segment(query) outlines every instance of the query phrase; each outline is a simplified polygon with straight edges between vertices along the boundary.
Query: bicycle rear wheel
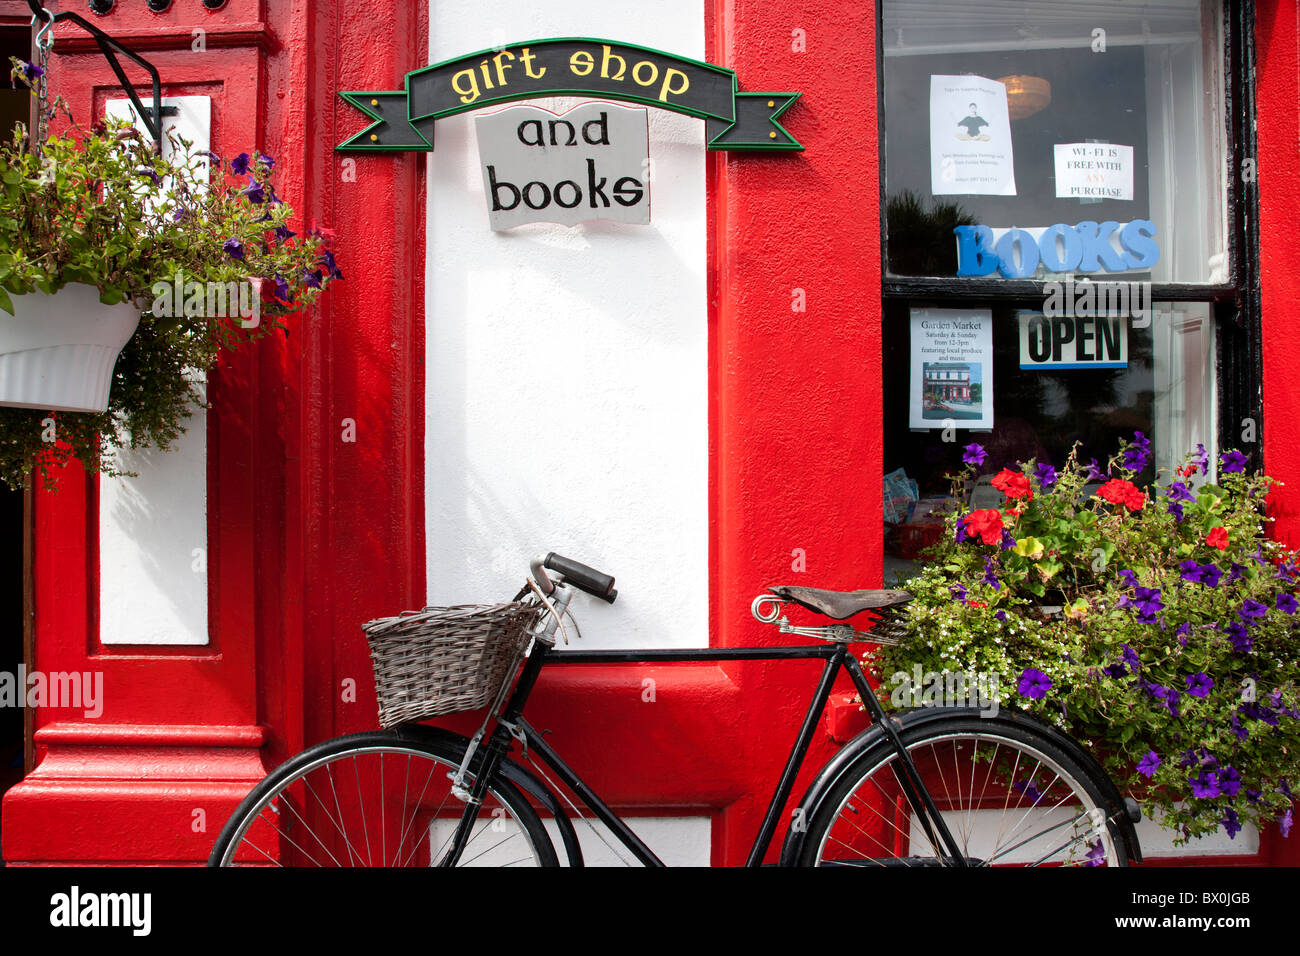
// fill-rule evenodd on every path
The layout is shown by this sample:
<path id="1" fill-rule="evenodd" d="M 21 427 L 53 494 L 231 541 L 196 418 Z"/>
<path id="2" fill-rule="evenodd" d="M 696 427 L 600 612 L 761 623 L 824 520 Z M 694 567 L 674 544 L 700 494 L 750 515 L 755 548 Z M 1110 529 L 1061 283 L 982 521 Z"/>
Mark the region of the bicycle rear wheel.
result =
<path id="1" fill-rule="evenodd" d="M 297 755 L 273 771 L 246 796 L 221 831 L 209 859 L 209 866 L 447 866 L 452 838 L 466 805 L 451 794 L 450 774 L 460 766 L 465 746 L 435 741 L 412 741 L 392 732 L 367 732 L 328 740 Z M 558 866 L 556 855 L 538 814 L 515 786 L 494 775 L 456 866 Z"/>
<path id="2" fill-rule="evenodd" d="M 1105 790 L 1080 763 L 1048 736 L 1021 725 L 970 715 L 957 715 L 901 730 L 903 742 L 947 826 L 969 865 L 1041 865 L 1128 866 L 1128 854 L 1117 824 L 1107 819 Z M 808 832 L 798 860 L 804 865 L 946 865 L 954 862 L 940 838 L 927 833 L 905 796 L 898 754 L 883 737 L 852 763 L 809 815 Z"/>

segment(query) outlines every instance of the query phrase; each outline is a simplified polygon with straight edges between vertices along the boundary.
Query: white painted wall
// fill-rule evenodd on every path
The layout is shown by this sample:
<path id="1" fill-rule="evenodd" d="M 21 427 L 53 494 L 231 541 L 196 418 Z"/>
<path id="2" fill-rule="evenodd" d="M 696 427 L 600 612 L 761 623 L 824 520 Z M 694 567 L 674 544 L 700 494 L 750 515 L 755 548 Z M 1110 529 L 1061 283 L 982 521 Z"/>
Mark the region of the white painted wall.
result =
<path id="1" fill-rule="evenodd" d="M 705 143 L 702 121 L 651 108 L 649 114 L 652 220 L 648 227 L 599 222 L 570 226 L 531 224 L 498 234 L 490 231 L 471 112 L 437 121 L 429 162 L 426 291 L 426 535 L 429 602 L 447 604 L 507 599 L 520 587 L 531 555 L 552 549 L 615 575 L 621 595 L 612 607 L 578 595 L 574 602 L 585 647 L 707 646 L 707 352 Z M 568 35 L 620 40 L 703 60 L 703 0 L 666 0 L 649 5 L 575 0 L 557 2 L 431 2 L 429 63 L 519 41 Z M 708 817 L 637 820 L 637 831 L 669 864 L 708 865 L 711 829 Z M 594 864 L 615 862 L 585 826 L 582 841 Z M 560 113 L 585 99 L 557 98 L 532 102 Z"/>
<path id="2" fill-rule="evenodd" d="M 123 451 L 117 454 L 123 469 L 139 473 L 135 478 L 100 478 L 100 641 L 107 645 L 207 645 L 208 633 L 206 454 L 206 411 L 199 407 L 187 422 L 187 429 L 168 451 Z"/>
<path id="3" fill-rule="evenodd" d="M 596 222 L 570 226 L 531 224 L 500 233 L 490 231 L 471 112 L 437 121 L 428 185 L 426 452 L 427 576 L 431 604 L 501 600 L 518 590 L 532 555 L 553 549 L 617 576 L 620 598 L 612 608 L 580 597 L 574 602 L 586 647 L 707 646 L 707 361 L 705 152 L 703 121 L 651 109 L 652 224 L 645 226 Z M 459 0 L 431 3 L 430 63 L 517 41 L 568 35 L 620 40 L 704 59 L 702 0 L 639 4 L 573 0 L 543 4 L 512 0 L 491 5 Z M 532 102 L 558 112 L 586 100 L 559 98 Z"/>

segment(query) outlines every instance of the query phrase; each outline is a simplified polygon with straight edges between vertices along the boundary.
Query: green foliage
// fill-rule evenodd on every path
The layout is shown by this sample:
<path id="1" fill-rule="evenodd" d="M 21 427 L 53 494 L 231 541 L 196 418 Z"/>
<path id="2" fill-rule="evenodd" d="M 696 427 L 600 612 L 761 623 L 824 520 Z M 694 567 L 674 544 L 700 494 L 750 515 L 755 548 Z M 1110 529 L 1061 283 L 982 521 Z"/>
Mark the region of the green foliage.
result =
<path id="1" fill-rule="evenodd" d="M 1266 536 L 1268 478 L 1239 471 L 1244 456 L 1226 453 L 1218 484 L 1203 483 L 1203 453 L 1145 492 L 1130 483 L 1145 466 L 1150 447 L 1139 433 L 1136 443 L 1123 445 L 1101 478 L 1078 464 L 1076 448 L 1058 474 L 1034 461 L 994 478 L 1006 497 L 1002 508 L 968 512 L 960 506 L 947 517 L 947 536 L 930 552 L 928 565 L 904 586 L 916 596 L 908 608 L 914 639 L 875 651 L 867 658 L 883 681 L 898 671 L 970 671 L 1000 675 L 998 701 L 1061 727 L 1092 750 L 1115 780 L 1138 795 L 1148 813 L 1155 807 L 1180 841 L 1224 828 L 1233 836 L 1242 822 L 1291 824 L 1290 788 L 1300 780 L 1300 630 L 1296 601 L 1297 555 Z M 1023 677 L 1031 670 L 1047 675 L 1051 686 L 1041 696 Z M 972 468 L 953 481 L 959 504 Z M 1107 482 L 1090 494 L 1089 479 Z"/>
<path id="2" fill-rule="evenodd" d="M 275 196 L 271 158 L 254 152 L 246 167 L 247 184 L 228 178 L 220 161 L 211 156 L 211 184 L 207 182 L 208 158 L 190 153 L 190 144 L 173 138 L 171 158 L 159 158 L 148 140 L 127 124 L 108 121 L 87 132 L 73 125 L 68 134 L 49 137 L 38 156 L 29 151 L 25 130 L 20 127 L 11 142 L 0 144 L 0 308 L 12 314 L 14 296 L 55 292 L 71 282 L 95 286 L 103 303 L 133 302 L 143 313 L 141 324 L 116 361 L 107 412 L 93 415 L 0 407 L 0 480 L 17 488 L 35 470 L 52 486 L 51 469 L 76 458 L 89 469 L 120 475 L 113 448 L 167 447 L 183 432 L 185 421 L 201 401 L 194 372 L 209 370 L 223 351 L 283 327 L 283 316 L 311 306 L 322 289 L 341 274 L 319 236 L 298 237 L 287 227 L 293 211 Z M 182 283 L 252 283 L 260 304 L 260 324 L 247 329 L 237 316 L 207 315 L 204 308 L 153 309 L 158 293 L 179 276 Z M 49 442 L 48 418 L 54 418 L 57 444 Z"/>

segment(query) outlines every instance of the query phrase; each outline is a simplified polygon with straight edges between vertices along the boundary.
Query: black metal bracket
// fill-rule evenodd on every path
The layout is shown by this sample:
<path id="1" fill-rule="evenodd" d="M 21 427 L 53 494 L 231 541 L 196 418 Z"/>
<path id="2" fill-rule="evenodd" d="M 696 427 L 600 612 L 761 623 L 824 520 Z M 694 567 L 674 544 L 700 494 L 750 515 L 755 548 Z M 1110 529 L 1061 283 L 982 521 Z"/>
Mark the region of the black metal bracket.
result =
<path id="1" fill-rule="evenodd" d="M 74 23 L 92 35 L 154 141 L 155 148 L 161 155 L 162 147 L 162 116 L 178 114 L 176 107 L 161 107 L 161 80 L 157 69 L 149 62 L 79 15 L 70 11 L 54 13 L 44 8 L 38 0 L 27 0 L 35 21 L 55 23 L 67 21 Z M 153 107 L 145 107 L 126 75 L 118 58 L 118 52 L 124 55 L 149 72 L 152 84 Z"/>

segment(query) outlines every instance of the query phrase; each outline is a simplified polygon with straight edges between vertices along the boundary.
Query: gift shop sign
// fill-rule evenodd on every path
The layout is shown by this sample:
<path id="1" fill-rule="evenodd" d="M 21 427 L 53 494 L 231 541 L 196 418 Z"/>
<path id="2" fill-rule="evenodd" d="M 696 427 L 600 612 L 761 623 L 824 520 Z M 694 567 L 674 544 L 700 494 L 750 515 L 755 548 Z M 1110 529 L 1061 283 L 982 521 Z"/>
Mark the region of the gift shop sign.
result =
<path id="1" fill-rule="evenodd" d="M 375 122 L 337 147 L 337 151 L 428 151 L 434 148 L 433 124 L 439 118 L 512 101 L 563 95 L 594 96 L 637 103 L 704 119 L 708 148 L 720 150 L 803 150 L 802 146 L 777 121 L 801 93 L 739 92 L 737 78 L 733 70 L 626 43 L 595 39 L 557 38 L 530 41 L 470 54 L 407 73 L 401 91 L 341 91 L 339 95 Z"/>
<path id="2" fill-rule="evenodd" d="M 517 106 L 475 117 L 480 161 L 491 229 L 502 230 L 530 222 L 554 222 L 571 225 L 595 218 L 642 225 L 650 222 L 648 123 L 648 110 L 607 103 L 587 103 L 560 115 L 534 106 Z"/>

